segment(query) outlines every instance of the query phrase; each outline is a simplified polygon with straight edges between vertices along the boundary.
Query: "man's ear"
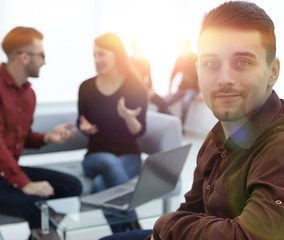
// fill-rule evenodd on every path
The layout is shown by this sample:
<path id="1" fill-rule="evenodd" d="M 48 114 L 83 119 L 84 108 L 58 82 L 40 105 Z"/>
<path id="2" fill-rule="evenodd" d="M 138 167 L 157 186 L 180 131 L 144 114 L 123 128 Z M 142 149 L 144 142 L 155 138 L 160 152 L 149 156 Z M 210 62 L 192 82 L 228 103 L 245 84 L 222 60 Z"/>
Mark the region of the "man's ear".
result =
<path id="1" fill-rule="evenodd" d="M 272 63 L 270 69 L 271 67 L 270 72 L 269 86 L 272 87 L 273 87 L 277 80 L 279 76 L 280 66 L 280 62 L 278 58 L 275 58 Z"/>
<path id="2" fill-rule="evenodd" d="M 21 63 L 25 64 L 29 61 L 29 57 L 25 52 L 21 52 L 23 53 L 18 54 L 18 59 Z"/>

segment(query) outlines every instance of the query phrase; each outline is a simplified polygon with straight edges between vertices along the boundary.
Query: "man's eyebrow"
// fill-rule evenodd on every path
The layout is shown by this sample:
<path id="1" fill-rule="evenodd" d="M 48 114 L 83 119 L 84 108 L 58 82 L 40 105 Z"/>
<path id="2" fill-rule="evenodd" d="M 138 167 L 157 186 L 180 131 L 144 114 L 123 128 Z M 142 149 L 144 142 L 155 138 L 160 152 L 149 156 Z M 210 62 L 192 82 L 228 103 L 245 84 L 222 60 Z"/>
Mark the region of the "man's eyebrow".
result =
<path id="1" fill-rule="evenodd" d="M 257 58 L 256 55 L 250 52 L 236 52 L 236 54 L 235 52 L 233 56 L 237 57 L 238 56 L 246 56 L 256 59 Z"/>

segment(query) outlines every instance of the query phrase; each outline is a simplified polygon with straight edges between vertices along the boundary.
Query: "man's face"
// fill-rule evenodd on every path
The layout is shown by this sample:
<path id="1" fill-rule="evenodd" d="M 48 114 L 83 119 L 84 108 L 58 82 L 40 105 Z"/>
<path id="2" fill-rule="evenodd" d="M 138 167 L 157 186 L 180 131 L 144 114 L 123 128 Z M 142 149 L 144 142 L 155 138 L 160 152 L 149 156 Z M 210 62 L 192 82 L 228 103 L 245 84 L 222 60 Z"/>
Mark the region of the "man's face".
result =
<path id="1" fill-rule="evenodd" d="M 29 59 L 25 67 L 26 72 L 29 77 L 39 77 L 40 68 L 45 64 L 44 53 L 43 49 L 42 42 L 41 40 L 35 39 L 33 45 L 32 43 L 29 47 L 28 45 L 28 53 Z"/>
<path id="2" fill-rule="evenodd" d="M 199 43 L 198 52 L 197 72 L 199 78 L 200 88 L 206 103 L 216 117 L 222 121 L 233 121 L 238 120 L 262 106 L 271 93 L 273 85 L 277 79 L 278 75 L 279 62 L 276 58 L 269 66 L 266 61 L 266 51 L 262 45 L 260 32 L 254 31 L 243 31 L 231 29 L 209 28 L 202 33 Z"/>

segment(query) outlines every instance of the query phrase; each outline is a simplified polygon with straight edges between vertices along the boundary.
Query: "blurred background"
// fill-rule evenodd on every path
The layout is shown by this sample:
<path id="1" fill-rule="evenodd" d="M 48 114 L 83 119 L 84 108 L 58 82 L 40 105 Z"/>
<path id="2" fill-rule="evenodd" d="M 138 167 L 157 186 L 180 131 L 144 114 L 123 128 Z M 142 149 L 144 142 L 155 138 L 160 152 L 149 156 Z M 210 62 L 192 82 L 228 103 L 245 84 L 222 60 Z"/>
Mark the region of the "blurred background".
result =
<path id="1" fill-rule="evenodd" d="M 163 96 L 167 94 L 170 76 L 173 65 L 179 53 L 178 43 L 183 39 L 190 39 L 192 43 L 192 51 L 196 52 L 198 35 L 202 18 L 205 12 L 225 1 L 218 0 L 201 0 L 197 1 L 187 0 L 92 0 L 0 0 L 0 41 L 7 32 L 16 26 L 28 26 L 36 28 L 45 35 L 44 44 L 47 64 L 41 70 L 40 78 L 30 80 L 37 95 L 38 104 L 63 103 L 76 103 L 79 85 L 84 80 L 96 74 L 93 59 L 93 39 L 106 32 L 114 32 L 120 36 L 129 54 L 132 55 L 131 41 L 138 38 L 143 44 L 143 55 L 150 61 L 154 91 Z M 284 59 L 284 32 L 279 28 L 284 21 L 283 11 L 284 7 L 284 1 L 274 0 L 254 0 L 254 2 L 265 9 L 275 23 L 277 42 L 277 55 L 280 59 Z M 275 87 L 280 97 L 284 98 L 284 81 L 280 78 Z M 7 60 L 1 48 L 0 55 L 0 62 Z"/>

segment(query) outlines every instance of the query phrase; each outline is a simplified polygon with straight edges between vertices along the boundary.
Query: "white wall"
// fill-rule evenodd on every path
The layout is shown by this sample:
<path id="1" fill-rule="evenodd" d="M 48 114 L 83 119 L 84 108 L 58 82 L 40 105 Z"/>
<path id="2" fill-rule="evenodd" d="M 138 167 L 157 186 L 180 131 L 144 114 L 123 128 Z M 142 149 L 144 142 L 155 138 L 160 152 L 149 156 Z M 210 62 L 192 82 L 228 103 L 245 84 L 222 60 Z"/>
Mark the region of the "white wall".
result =
<path id="1" fill-rule="evenodd" d="M 122 39 L 129 53 L 132 54 L 131 47 L 131 41 L 135 38 L 140 37 L 144 43 L 145 56 L 150 60 L 153 80 L 155 90 L 162 95 L 166 95 L 171 71 L 174 61 L 178 54 L 178 42 L 184 38 L 191 38 L 193 45 L 193 50 L 196 51 L 197 41 L 201 20 L 205 12 L 220 4 L 223 0 L 118 0 L 15 0 L 0 0 L 0 41 L 11 28 L 19 25 L 32 26 L 42 31 L 45 36 L 44 44 L 47 64 L 41 69 L 40 79 L 30 79 L 37 94 L 38 103 L 76 102 L 79 83 L 95 74 L 92 52 L 93 39 L 99 35 L 109 31 L 117 33 Z M 284 1 L 274 0 L 253 0 L 259 5 L 265 9 L 275 23 L 278 46 L 278 55 L 280 59 L 284 59 L 284 33 L 280 28 L 284 20 L 284 16 L 280 11 L 284 9 Z M 275 88 L 280 96 L 284 99 L 284 83 L 280 76 Z M 0 60 L 5 61 L 5 55 L 0 50 Z"/>
<path id="2" fill-rule="evenodd" d="M 32 85 L 36 92 L 38 103 L 63 102 L 76 101 L 77 97 L 79 84 L 84 80 L 94 75 L 95 73 L 94 69 L 92 52 L 93 46 L 93 40 L 97 33 L 96 25 L 99 25 L 96 12 L 97 8 L 95 1 L 89 0 L 78 1 L 72 0 L 0 0 L 0 23 L 0 37 L 1 41 L 5 34 L 11 29 L 16 26 L 29 26 L 34 27 L 43 33 L 45 38 L 43 43 L 45 50 L 47 64 L 41 68 L 40 79 L 30 79 Z M 6 59 L 3 53 L 0 56 L 1 61 Z"/>

